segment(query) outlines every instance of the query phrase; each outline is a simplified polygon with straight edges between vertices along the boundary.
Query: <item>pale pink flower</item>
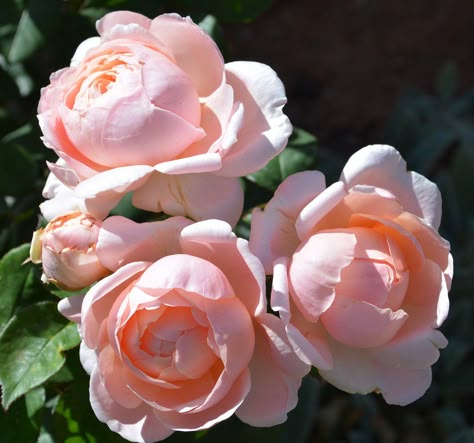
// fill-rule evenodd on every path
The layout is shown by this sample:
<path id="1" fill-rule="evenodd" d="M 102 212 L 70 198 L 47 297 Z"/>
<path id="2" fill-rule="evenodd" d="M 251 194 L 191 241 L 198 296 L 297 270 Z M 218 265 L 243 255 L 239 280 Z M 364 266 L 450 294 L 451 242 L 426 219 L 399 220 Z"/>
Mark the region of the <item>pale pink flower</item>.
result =
<path id="1" fill-rule="evenodd" d="M 316 171 L 307 171 L 291 176 L 281 184 L 263 212 L 257 209 L 253 214 L 250 243 L 251 249 L 263 262 L 267 273 L 273 273 L 272 306 L 285 322 L 290 340 L 301 359 L 317 367 L 322 377 L 339 388 L 351 393 L 380 392 L 388 403 L 404 405 L 421 397 L 431 384 L 431 365 L 437 361 L 440 348 L 447 346 L 447 339 L 437 329 L 447 316 L 449 307 L 448 293 L 453 271 L 449 243 L 438 235 L 441 213 L 441 197 L 436 185 L 417 173 L 407 171 L 405 162 L 393 147 L 382 145 L 373 145 L 362 149 L 353 155 L 344 168 L 340 180 L 326 188 L 323 174 Z"/>
<path id="2" fill-rule="evenodd" d="M 218 48 L 210 37 L 190 19 L 174 14 L 161 15 L 152 20 L 133 12 L 119 11 L 107 14 L 96 24 L 100 37 L 89 38 L 78 47 L 70 66 L 53 74 L 47 87 L 42 89 L 38 116 L 45 144 L 57 153 L 62 161 L 49 165 L 52 173 L 63 185 L 45 189 L 45 197 L 61 200 L 43 203 L 44 212 L 51 216 L 57 215 L 63 203 L 69 203 L 73 191 L 75 204 L 82 205 L 93 214 L 103 219 L 126 192 L 134 191 L 133 202 L 138 208 L 175 215 L 187 215 L 194 219 L 221 218 L 235 225 L 242 211 L 243 194 L 238 177 L 254 172 L 262 167 L 285 147 L 293 127 L 281 110 L 286 102 L 284 87 L 274 71 L 267 66 L 256 62 L 234 62 L 225 64 Z"/>
<path id="3" fill-rule="evenodd" d="M 108 274 L 109 270 L 104 267 L 99 260 L 96 253 L 96 248 L 101 222 L 90 215 L 79 212 L 73 212 L 55 218 L 44 228 L 35 231 L 31 245 L 30 257 L 34 263 L 42 263 L 44 282 L 53 283 L 61 288 L 69 290 L 78 290 L 88 286 Z"/>
<path id="4" fill-rule="evenodd" d="M 107 267 L 116 271 L 98 283 L 83 297 L 74 297 L 60 301 L 59 309 L 66 316 L 79 323 L 82 342 L 80 355 L 83 366 L 91 374 L 90 393 L 92 408 L 99 419 L 129 441 L 150 442 L 164 439 L 175 430 L 190 431 L 207 428 L 231 416 L 234 412 L 243 421 L 255 426 L 271 426 L 285 421 L 288 411 L 295 407 L 301 379 L 310 367 L 296 356 L 286 336 L 283 322 L 277 317 L 266 312 L 265 277 L 262 263 L 249 251 L 247 241 L 236 237 L 227 223 L 215 219 L 194 223 L 182 217 L 174 217 L 164 221 L 139 224 L 122 217 L 112 217 L 105 220 L 98 241 L 98 254 Z"/>

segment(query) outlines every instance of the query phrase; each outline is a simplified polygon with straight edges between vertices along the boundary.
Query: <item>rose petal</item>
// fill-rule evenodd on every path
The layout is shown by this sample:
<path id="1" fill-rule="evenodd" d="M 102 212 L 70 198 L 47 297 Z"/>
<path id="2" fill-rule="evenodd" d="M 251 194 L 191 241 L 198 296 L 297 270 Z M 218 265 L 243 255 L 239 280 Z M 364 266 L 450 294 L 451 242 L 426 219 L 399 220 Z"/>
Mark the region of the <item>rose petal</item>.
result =
<path id="1" fill-rule="evenodd" d="M 359 184 L 371 185 L 388 190 L 399 199 L 406 210 L 426 219 L 435 229 L 439 228 L 441 217 L 441 198 L 440 193 L 436 185 L 424 177 L 414 172 L 407 172 L 406 163 L 396 149 L 387 145 L 370 145 L 356 152 L 345 165 L 341 175 L 341 180 L 349 187 Z"/>
<path id="2" fill-rule="evenodd" d="M 341 281 L 341 271 L 350 264 L 354 256 L 356 241 L 355 235 L 348 230 L 332 230 L 319 233 L 311 237 L 299 247 L 293 256 L 289 271 L 290 292 L 297 306 L 308 321 L 317 321 L 320 315 L 328 309 L 334 301 L 336 285 Z"/>
<path id="3" fill-rule="evenodd" d="M 81 320 L 81 311 L 82 303 L 84 298 L 84 294 L 82 295 L 78 295 L 65 298 L 61 299 L 58 304 L 58 309 L 60 313 L 71 321 L 80 324 Z"/>
<path id="4" fill-rule="evenodd" d="M 367 348 L 379 346 L 391 340 L 407 320 L 408 316 L 406 311 L 400 310 L 394 312 L 389 308 L 382 309 L 368 303 L 337 294 L 336 298 L 331 305 L 321 316 L 321 320 L 328 332 L 333 338 L 346 345 L 356 348 Z"/>
<path id="5" fill-rule="evenodd" d="M 182 229 L 193 222 L 183 217 L 173 217 L 163 221 L 143 223 L 136 223 L 124 217 L 115 216 L 105 219 L 102 225 L 96 247 L 97 256 L 103 265 L 114 271 L 125 264 L 137 261 L 148 261 L 153 262 L 164 256 L 181 252 L 178 237 Z"/>
<path id="6" fill-rule="evenodd" d="M 155 18 L 150 25 L 150 32 L 158 37 L 164 44 L 170 48 L 178 66 L 191 78 L 197 90 L 200 97 L 204 97 L 208 96 L 219 87 L 223 80 L 224 65 L 221 53 L 214 42 L 200 27 L 193 23 L 190 18 L 183 18 L 176 14 L 164 14 Z M 206 70 L 202 69 L 205 64 Z"/>
<path id="7" fill-rule="evenodd" d="M 152 408 L 143 403 L 138 407 L 133 409 L 122 407 L 112 399 L 103 384 L 98 370 L 94 370 L 91 375 L 90 388 L 90 399 L 92 408 L 98 419 L 106 424 L 110 429 L 129 441 L 151 443 L 164 439 L 173 433 L 173 430 L 164 425 L 154 413 Z"/>
<path id="8" fill-rule="evenodd" d="M 325 186 L 324 175 L 318 171 L 305 171 L 291 175 L 282 182 L 276 190 L 274 196 L 268 203 L 263 212 L 259 209 L 255 209 L 252 214 L 252 220 L 249 243 L 253 253 L 258 256 L 264 265 L 266 274 L 271 274 L 273 266 L 273 261 L 280 257 L 290 257 L 296 249 L 300 241 L 297 236 L 294 225 L 294 221 L 302 209 L 314 198 L 324 190 Z"/>
<path id="9" fill-rule="evenodd" d="M 234 62 L 225 64 L 227 81 L 234 89 L 234 102 L 242 102 L 244 110 L 244 119 L 236 141 L 223 159 L 223 167 L 219 174 L 231 176 L 243 176 L 261 169 L 270 160 L 283 150 L 292 132 L 292 126 L 287 116 L 283 114 L 282 109 L 286 102 L 284 87 L 281 81 L 273 70 L 266 65 L 254 62 Z"/>

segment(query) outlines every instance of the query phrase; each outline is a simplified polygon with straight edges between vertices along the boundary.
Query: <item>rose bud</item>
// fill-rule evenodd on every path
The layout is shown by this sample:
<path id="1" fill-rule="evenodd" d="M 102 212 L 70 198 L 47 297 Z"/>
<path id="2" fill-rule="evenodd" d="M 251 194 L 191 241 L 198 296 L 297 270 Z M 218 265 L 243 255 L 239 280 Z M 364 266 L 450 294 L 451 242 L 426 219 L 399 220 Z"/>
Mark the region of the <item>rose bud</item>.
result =
<path id="1" fill-rule="evenodd" d="M 96 254 L 96 244 L 102 222 L 89 215 L 78 212 L 74 212 L 54 218 L 44 229 L 37 230 L 33 235 L 30 256 L 33 263 L 42 263 L 43 269 L 43 281 L 53 283 L 62 289 L 71 290 L 78 290 L 88 286 L 107 275 L 109 271 L 101 263 Z"/>

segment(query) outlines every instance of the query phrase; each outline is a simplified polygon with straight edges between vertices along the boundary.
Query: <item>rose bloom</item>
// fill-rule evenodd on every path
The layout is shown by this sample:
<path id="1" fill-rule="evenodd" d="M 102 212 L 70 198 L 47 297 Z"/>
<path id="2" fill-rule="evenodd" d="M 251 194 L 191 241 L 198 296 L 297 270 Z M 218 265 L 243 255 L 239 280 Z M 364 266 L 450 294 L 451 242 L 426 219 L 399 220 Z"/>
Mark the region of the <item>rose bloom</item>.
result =
<path id="1" fill-rule="evenodd" d="M 388 403 L 404 405 L 421 397 L 431 384 L 431 366 L 439 357 L 439 349 L 447 346 L 447 340 L 437 328 L 444 322 L 449 308 L 448 292 L 453 272 L 449 243 L 437 234 L 441 216 L 441 197 L 436 185 L 415 172 L 407 172 L 405 162 L 393 147 L 375 144 L 362 149 L 353 155 L 344 168 L 340 180 L 326 189 L 323 175 L 315 170 L 295 174 L 284 181 L 263 211 L 257 210 L 253 213 L 250 243 L 252 251 L 262 259 L 267 273 L 273 273 L 272 306 L 285 322 L 290 340 L 301 359 L 316 366 L 323 378 L 342 390 L 352 393 L 380 392 Z"/>
<path id="2" fill-rule="evenodd" d="M 70 66 L 53 74 L 47 87 L 42 89 L 38 115 L 45 145 L 55 151 L 61 159 L 57 164 L 49 164 L 55 183 L 46 185 L 44 196 L 50 200 L 42 204 L 43 215 L 49 219 L 69 209 L 80 208 L 103 219 L 126 192 L 134 191 L 133 202 L 138 208 L 175 215 L 187 215 L 196 220 L 218 218 L 235 225 L 243 208 L 243 194 L 238 177 L 254 172 L 262 167 L 285 147 L 293 127 L 281 110 L 286 102 L 284 87 L 274 71 L 266 65 L 255 62 L 234 62 L 225 64 L 218 48 L 211 38 L 190 19 L 174 14 L 161 15 L 152 20 L 134 12 L 120 11 L 107 14 L 97 22 L 98 37 L 92 37 L 79 45 Z"/>
<path id="3" fill-rule="evenodd" d="M 31 245 L 30 256 L 33 263 L 42 263 L 43 273 L 42 281 L 52 283 L 59 287 L 68 290 L 78 290 L 88 286 L 111 272 L 101 264 L 96 253 L 96 243 L 98 239 L 100 227 L 102 222 L 89 215 L 78 212 L 74 212 L 57 217 L 47 224 L 45 228 L 35 231 Z"/>
<path id="4" fill-rule="evenodd" d="M 139 224 L 122 217 L 112 217 L 105 220 L 99 235 L 98 254 L 107 267 L 116 271 L 98 283 L 83 297 L 76 296 L 60 301 L 59 308 L 64 315 L 79 323 L 83 341 L 80 351 L 82 364 L 90 374 L 90 400 L 95 414 L 113 430 L 130 441 L 151 442 L 164 439 L 175 430 L 192 431 L 207 428 L 229 417 L 235 412 L 241 420 L 255 426 L 271 426 L 285 421 L 287 413 L 297 404 L 297 392 L 303 376 L 310 368 L 295 355 L 286 335 L 283 322 L 274 315 L 266 312 L 265 276 L 262 264 L 249 250 L 247 241 L 236 237 L 227 223 L 214 219 L 194 224 L 181 216 L 163 221 Z"/>

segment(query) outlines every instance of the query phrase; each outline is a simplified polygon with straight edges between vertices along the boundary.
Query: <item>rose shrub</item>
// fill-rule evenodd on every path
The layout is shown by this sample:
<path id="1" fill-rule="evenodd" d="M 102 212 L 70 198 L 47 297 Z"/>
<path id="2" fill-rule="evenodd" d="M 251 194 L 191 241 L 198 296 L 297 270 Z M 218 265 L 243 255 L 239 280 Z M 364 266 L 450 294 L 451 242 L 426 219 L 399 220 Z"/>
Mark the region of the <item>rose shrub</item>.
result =
<path id="1" fill-rule="evenodd" d="M 295 355 L 286 335 L 283 322 L 277 317 L 266 312 L 265 276 L 262 264 L 249 250 L 247 241 L 236 237 L 227 223 L 217 220 L 194 223 L 182 217 L 173 217 L 164 221 L 139 224 L 122 217 L 112 217 L 105 220 L 99 234 L 97 253 L 103 263 L 115 272 L 99 282 L 84 295 L 61 300 L 59 307 L 62 314 L 79 323 L 82 342 L 80 354 L 83 365 L 91 375 L 90 396 L 92 407 L 98 418 L 128 440 L 151 442 L 164 439 L 175 430 L 189 431 L 207 428 L 235 413 L 244 422 L 257 426 L 270 426 L 286 421 L 286 414 L 297 404 L 297 392 L 303 376 L 310 368 Z"/>
<path id="2" fill-rule="evenodd" d="M 380 392 L 387 402 L 404 405 L 422 396 L 431 383 L 431 365 L 439 358 L 439 349 L 447 346 L 447 339 L 437 329 L 445 319 L 449 308 L 448 296 L 453 270 L 449 244 L 437 232 L 441 216 L 441 198 L 436 185 L 417 173 L 407 171 L 405 162 L 393 147 L 381 145 L 372 145 L 360 150 L 351 157 L 344 168 L 339 181 L 326 188 L 323 175 L 316 171 L 305 171 L 289 177 L 282 183 L 263 211 L 258 209 L 253 212 L 250 241 L 251 249 L 263 262 L 267 273 L 273 273 L 272 306 L 285 322 L 289 338 L 301 359 L 319 368 L 322 377 L 337 387 L 351 393 Z"/>
<path id="3" fill-rule="evenodd" d="M 42 280 L 67 290 L 78 290 L 86 287 L 107 275 L 110 271 L 102 265 L 96 254 L 96 246 L 102 221 L 89 215 L 78 212 L 73 212 L 55 218 L 48 223 L 46 227 L 35 231 L 31 244 L 30 255 L 33 263 L 42 263 L 43 275 Z"/>
<path id="4" fill-rule="evenodd" d="M 108 13 L 96 23 L 99 36 L 87 39 L 78 47 L 70 66 L 53 74 L 49 85 L 42 90 L 38 113 L 44 144 L 55 151 L 60 158 L 58 162 L 49 166 L 54 178 L 45 189 L 44 196 L 50 200 L 42 204 L 42 212 L 49 219 L 68 210 L 81 210 L 103 219 L 126 192 L 134 191 L 133 202 L 138 208 L 175 215 L 187 215 L 194 219 L 219 218 L 235 224 L 240 216 L 243 204 L 243 194 L 238 177 L 251 173 L 261 168 L 285 147 L 293 127 L 281 110 L 286 102 L 284 87 L 273 70 L 267 66 L 256 62 L 234 62 L 225 64 L 218 48 L 210 37 L 190 19 L 174 14 L 161 15 L 152 20 L 137 13 L 126 11 Z"/>

